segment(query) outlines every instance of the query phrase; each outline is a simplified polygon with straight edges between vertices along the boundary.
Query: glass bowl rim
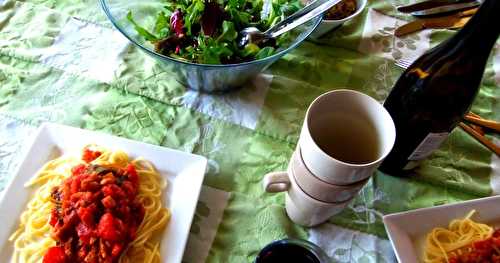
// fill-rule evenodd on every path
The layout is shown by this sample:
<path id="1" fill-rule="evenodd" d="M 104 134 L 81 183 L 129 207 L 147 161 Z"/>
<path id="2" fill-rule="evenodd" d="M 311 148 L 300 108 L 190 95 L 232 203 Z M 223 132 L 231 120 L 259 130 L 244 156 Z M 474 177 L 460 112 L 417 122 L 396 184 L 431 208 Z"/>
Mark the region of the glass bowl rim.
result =
<path id="1" fill-rule="evenodd" d="M 322 15 L 312 19 L 309 21 L 315 21 L 309 32 L 304 35 L 298 37 L 289 47 L 278 52 L 270 56 L 260 59 L 245 62 L 241 63 L 229 64 L 209 64 L 195 63 L 173 58 L 165 55 L 160 54 L 149 49 L 145 47 L 136 41 L 123 30 L 119 25 L 111 13 L 105 0 L 99 0 L 101 6 L 107 17 L 118 31 L 136 46 L 148 54 L 155 57 L 160 59 L 164 59 L 183 64 L 191 66 L 200 66 L 212 68 L 217 68 L 236 67 L 248 65 L 257 64 L 274 59 L 280 57 L 303 42 L 316 28 L 320 24 L 323 19 Z"/>

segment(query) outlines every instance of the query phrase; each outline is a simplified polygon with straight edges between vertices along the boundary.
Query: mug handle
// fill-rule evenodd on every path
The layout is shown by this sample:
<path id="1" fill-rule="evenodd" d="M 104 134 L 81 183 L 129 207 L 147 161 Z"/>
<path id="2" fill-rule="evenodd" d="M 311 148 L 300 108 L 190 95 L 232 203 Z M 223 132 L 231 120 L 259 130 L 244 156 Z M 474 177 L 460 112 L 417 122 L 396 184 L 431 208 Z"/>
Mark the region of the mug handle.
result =
<path id="1" fill-rule="evenodd" d="M 267 192 L 272 193 L 283 192 L 288 190 L 290 186 L 290 181 L 287 172 L 272 172 L 265 175 L 263 181 L 264 190 Z"/>

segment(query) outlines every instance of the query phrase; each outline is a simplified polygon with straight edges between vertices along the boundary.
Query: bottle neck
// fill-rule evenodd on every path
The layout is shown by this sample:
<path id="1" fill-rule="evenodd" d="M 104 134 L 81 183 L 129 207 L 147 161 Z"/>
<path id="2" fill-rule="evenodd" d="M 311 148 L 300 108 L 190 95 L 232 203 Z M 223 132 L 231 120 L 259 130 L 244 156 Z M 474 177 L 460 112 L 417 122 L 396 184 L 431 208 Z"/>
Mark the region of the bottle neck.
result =
<path id="1" fill-rule="evenodd" d="M 476 56 L 488 56 L 497 40 L 500 34 L 500 0 L 485 0 L 477 12 L 469 21 L 448 43 L 457 46 L 455 47 L 461 46 L 461 48 L 466 48 Z"/>

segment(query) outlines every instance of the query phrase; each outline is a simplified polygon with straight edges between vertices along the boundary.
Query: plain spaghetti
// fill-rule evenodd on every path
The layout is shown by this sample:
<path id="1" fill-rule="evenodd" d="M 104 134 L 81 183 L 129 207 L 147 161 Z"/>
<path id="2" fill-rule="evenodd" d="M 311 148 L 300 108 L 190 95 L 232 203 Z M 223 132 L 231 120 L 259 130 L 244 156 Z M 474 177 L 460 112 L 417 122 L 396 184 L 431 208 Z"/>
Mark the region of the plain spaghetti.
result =
<path id="1" fill-rule="evenodd" d="M 166 184 L 151 163 L 141 158 L 132 160 L 122 151 L 113 151 L 95 146 L 88 146 L 83 149 L 82 156 L 63 156 L 48 162 L 33 179 L 26 183 L 26 187 L 38 186 L 33 198 L 29 202 L 26 209 L 21 215 L 19 228 L 10 236 L 10 241 L 14 242 L 14 253 L 12 262 L 40 262 L 61 263 L 78 262 L 99 263 L 160 262 L 160 235 L 170 218 L 170 211 L 162 206 L 161 196 Z"/>

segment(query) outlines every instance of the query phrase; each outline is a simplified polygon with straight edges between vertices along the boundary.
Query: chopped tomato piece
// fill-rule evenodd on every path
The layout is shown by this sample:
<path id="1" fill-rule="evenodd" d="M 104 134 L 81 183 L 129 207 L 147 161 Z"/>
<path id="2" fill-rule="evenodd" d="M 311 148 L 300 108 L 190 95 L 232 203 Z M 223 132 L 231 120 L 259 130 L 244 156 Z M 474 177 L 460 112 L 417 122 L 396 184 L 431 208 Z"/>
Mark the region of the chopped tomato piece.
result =
<path id="1" fill-rule="evenodd" d="M 120 239 L 120 232 L 118 231 L 117 226 L 115 219 L 111 213 L 105 213 L 101 218 L 99 222 L 98 229 L 98 233 L 101 238 L 108 241 L 116 241 Z"/>
<path id="2" fill-rule="evenodd" d="M 83 223 L 79 223 L 76 228 L 80 241 L 81 241 L 85 244 L 89 244 L 90 243 L 90 239 L 92 236 L 92 230 L 90 227 Z"/>
<path id="3" fill-rule="evenodd" d="M 95 224 L 94 219 L 94 214 L 96 211 L 96 207 L 93 203 L 91 206 L 87 207 L 80 207 L 77 211 L 77 213 L 79 217 L 82 222 L 89 226 L 93 226 Z"/>
<path id="4" fill-rule="evenodd" d="M 102 192 L 103 192 L 105 196 L 111 196 L 116 200 L 125 198 L 126 196 L 125 192 L 119 187 L 115 184 L 109 184 L 102 187 Z"/>
<path id="5" fill-rule="evenodd" d="M 134 200 L 135 197 L 137 193 L 136 189 L 131 182 L 127 181 L 123 182 L 121 187 L 122 187 L 125 192 L 127 193 L 129 201 L 130 200 Z"/>
<path id="6" fill-rule="evenodd" d="M 126 168 L 126 172 L 128 176 L 128 178 L 136 188 L 138 185 L 139 180 L 137 172 L 134 165 L 133 164 L 129 164 Z"/>
<path id="7" fill-rule="evenodd" d="M 85 148 L 82 155 L 82 160 L 88 163 L 92 162 L 93 161 L 99 157 L 102 153 L 98 151 L 93 151 L 87 148 Z"/>
<path id="8" fill-rule="evenodd" d="M 62 247 L 50 247 L 47 252 L 43 258 L 43 263 L 64 263 L 68 262 L 67 257 Z"/>
<path id="9" fill-rule="evenodd" d="M 72 168 L 72 170 L 71 170 L 73 175 L 80 175 L 84 173 L 86 171 L 87 167 L 87 166 L 83 164 L 79 164 Z"/>
<path id="10" fill-rule="evenodd" d="M 113 196 L 107 196 L 101 200 L 101 202 L 105 208 L 109 208 L 110 209 L 116 206 L 116 202 L 115 201 L 112 197 Z"/>
<path id="11" fill-rule="evenodd" d="M 59 216 L 57 212 L 57 210 L 55 207 L 51 212 L 49 224 L 54 227 L 58 221 L 59 220 Z"/>
<path id="12" fill-rule="evenodd" d="M 111 253 L 112 257 L 117 257 L 119 256 L 123 249 L 123 245 L 119 243 L 115 243 L 113 247 Z"/>

